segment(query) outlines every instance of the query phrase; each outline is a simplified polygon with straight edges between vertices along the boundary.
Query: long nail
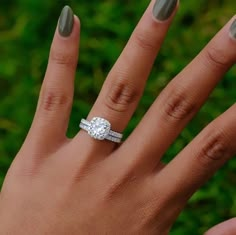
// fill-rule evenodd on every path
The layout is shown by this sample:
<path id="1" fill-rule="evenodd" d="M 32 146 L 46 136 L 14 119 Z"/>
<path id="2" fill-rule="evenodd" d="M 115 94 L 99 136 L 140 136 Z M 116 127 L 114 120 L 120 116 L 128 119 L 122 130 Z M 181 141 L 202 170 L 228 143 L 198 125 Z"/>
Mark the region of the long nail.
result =
<path id="1" fill-rule="evenodd" d="M 156 0 L 156 2 L 153 9 L 153 14 L 156 19 L 162 21 L 166 20 L 170 17 L 174 10 L 177 4 L 178 0 Z"/>
<path id="2" fill-rule="evenodd" d="M 72 10 L 69 6 L 65 6 L 62 11 L 60 16 L 58 26 L 58 30 L 61 36 L 66 37 L 70 36 L 71 32 L 72 33 L 74 22 L 74 15 Z"/>
<path id="3" fill-rule="evenodd" d="M 230 33 L 232 37 L 236 39 L 236 19 L 235 19 L 232 24 L 230 28 Z"/>

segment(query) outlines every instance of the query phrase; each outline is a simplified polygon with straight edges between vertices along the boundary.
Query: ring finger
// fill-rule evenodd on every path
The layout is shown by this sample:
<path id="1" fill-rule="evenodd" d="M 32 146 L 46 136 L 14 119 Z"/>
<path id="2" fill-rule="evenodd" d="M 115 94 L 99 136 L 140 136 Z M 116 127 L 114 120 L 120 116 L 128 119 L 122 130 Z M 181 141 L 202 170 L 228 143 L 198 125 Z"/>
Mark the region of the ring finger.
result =
<path id="1" fill-rule="evenodd" d="M 157 0 L 156 3 L 152 1 L 147 9 L 138 25 L 134 31 L 127 45 L 113 68 L 109 74 L 105 82 L 98 98 L 96 102 L 88 116 L 88 120 L 95 116 L 99 116 L 110 121 L 112 125 L 112 129 L 119 132 L 123 131 L 135 110 L 143 91 L 147 79 L 154 61 L 163 41 L 171 22 L 178 2 L 177 0 Z M 78 133 L 75 139 L 75 147 L 80 139 L 87 145 L 85 146 L 92 145 L 87 148 L 97 152 L 108 153 L 114 148 L 114 144 L 110 142 L 94 140 L 83 131 Z"/>

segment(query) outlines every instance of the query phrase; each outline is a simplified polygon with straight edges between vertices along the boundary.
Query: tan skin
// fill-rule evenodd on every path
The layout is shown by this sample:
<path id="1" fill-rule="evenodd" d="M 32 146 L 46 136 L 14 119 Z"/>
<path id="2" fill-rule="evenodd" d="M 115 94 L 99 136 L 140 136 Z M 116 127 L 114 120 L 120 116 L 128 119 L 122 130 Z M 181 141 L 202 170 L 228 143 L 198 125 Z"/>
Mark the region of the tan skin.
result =
<path id="1" fill-rule="evenodd" d="M 65 137 L 72 104 L 74 80 L 78 54 L 78 44 L 80 32 L 80 23 L 77 17 L 74 18 L 74 25 L 72 35 L 63 39 L 56 30 L 51 49 L 47 70 L 40 94 L 38 105 L 32 126 L 24 143 L 11 166 L 6 177 L 0 196 L 0 233 L 12 235 L 31 234 L 37 235 L 48 234 L 66 235 L 89 234 L 164 234 L 168 234 L 174 222 L 193 193 L 229 159 L 236 153 L 235 141 L 236 137 L 236 104 L 211 123 L 167 165 L 161 164 L 161 158 L 178 135 L 203 104 L 217 83 L 236 61 L 236 40 L 229 36 L 229 29 L 235 15 L 189 65 L 171 81 L 155 101 L 132 134 L 119 147 L 111 142 L 92 139 L 83 129 L 72 140 Z M 124 50 L 109 74 L 88 118 L 99 116 L 108 119 L 112 124 L 113 130 L 120 132 L 124 130 L 137 106 L 153 63 L 157 55 L 175 13 L 165 22 L 156 21 L 152 16 L 153 0 L 147 9 Z M 229 235 L 236 229 L 236 222 L 232 220 L 211 230 L 206 235 Z"/>

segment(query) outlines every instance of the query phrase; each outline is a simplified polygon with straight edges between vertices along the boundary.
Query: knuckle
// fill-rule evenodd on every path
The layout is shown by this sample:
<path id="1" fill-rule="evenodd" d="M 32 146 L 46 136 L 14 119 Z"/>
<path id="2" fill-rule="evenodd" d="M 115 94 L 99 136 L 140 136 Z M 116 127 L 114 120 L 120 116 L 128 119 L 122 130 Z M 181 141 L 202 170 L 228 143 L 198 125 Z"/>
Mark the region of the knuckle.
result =
<path id="1" fill-rule="evenodd" d="M 125 79 L 121 78 L 122 79 L 117 79 L 117 81 L 113 83 L 111 88 L 108 92 L 105 100 L 105 104 L 109 110 L 113 110 L 113 111 L 121 113 L 125 112 L 129 109 L 131 104 L 136 103 L 141 93 L 140 88 L 134 85 L 133 85 Z"/>
<path id="2" fill-rule="evenodd" d="M 137 31 L 134 35 L 134 40 L 137 45 L 141 48 L 145 50 L 150 51 L 152 52 L 157 50 L 157 45 L 159 45 L 159 43 L 154 41 L 153 39 L 153 35 L 148 35 L 147 32 Z"/>
<path id="3" fill-rule="evenodd" d="M 187 97 L 189 97 L 188 94 L 187 95 L 185 91 L 176 90 L 171 93 L 171 95 L 169 95 L 165 101 L 164 106 L 163 104 L 164 118 L 167 119 L 169 121 L 180 121 L 186 119 L 190 117 L 198 110 L 198 106 L 196 102 L 194 102 Z"/>
<path id="4" fill-rule="evenodd" d="M 216 46 L 211 46 L 213 45 L 209 46 L 208 47 L 205 52 L 205 57 L 208 65 L 212 65 L 217 68 L 221 69 L 226 67 L 229 66 L 230 62 L 230 60 L 227 55 L 223 49 Z"/>
<path id="5" fill-rule="evenodd" d="M 53 111 L 61 109 L 63 107 L 70 107 L 72 100 L 69 96 L 62 92 L 58 91 L 48 91 L 42 96 L 41 107 L 42 109 L 48 111 Z"/>
<path id="6" fill-rule="evenodd" d="M 75 56 L 67 52 L 61 51 L 59 51 L 53 48 L 51 48 L 50 55 L 50 61 L 51 61 L 57 65 L 64 67 L 75 69 L 77 65 L 77 61 Z"/>
<path id="7" fill-rule="evenodd" d="M 231 156 L 232 152 L 230 148 L 229 141 L 224 132 L 225 131 L 221 131 L 217 130 L 219 131 L 215 131 L 209 136 L 207 141 L 204 140 L 204 144 L 200 152 L 198 157 L 202 165 L 209 166 L 209 164 L 212 164 L 212 162 L 217 162 L 223 160 L 221 159 L 226 159 Z"/>

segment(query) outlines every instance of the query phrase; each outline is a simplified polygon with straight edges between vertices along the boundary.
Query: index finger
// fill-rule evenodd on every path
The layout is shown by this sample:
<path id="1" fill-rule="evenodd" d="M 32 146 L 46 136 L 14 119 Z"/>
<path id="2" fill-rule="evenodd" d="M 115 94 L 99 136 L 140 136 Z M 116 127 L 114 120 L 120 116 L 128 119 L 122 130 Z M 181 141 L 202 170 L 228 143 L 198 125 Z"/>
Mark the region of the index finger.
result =
<path id="1" fill-rule="evenodd" d="M 236 146 L 235 142 L 236 138 L 236 127 L 235 123 L 236 117 L 236 103 L 231 108 L 211 123 L 184 149 L 168 164 L 162 172 L 157 175 L 158 184 L 163 181 L 161 188 L 164 192 L 168 192 L 173 202 L 179 205 L 184 205 L 191 195 L 204 183 L 228 160 L 236 153 Z"/>

